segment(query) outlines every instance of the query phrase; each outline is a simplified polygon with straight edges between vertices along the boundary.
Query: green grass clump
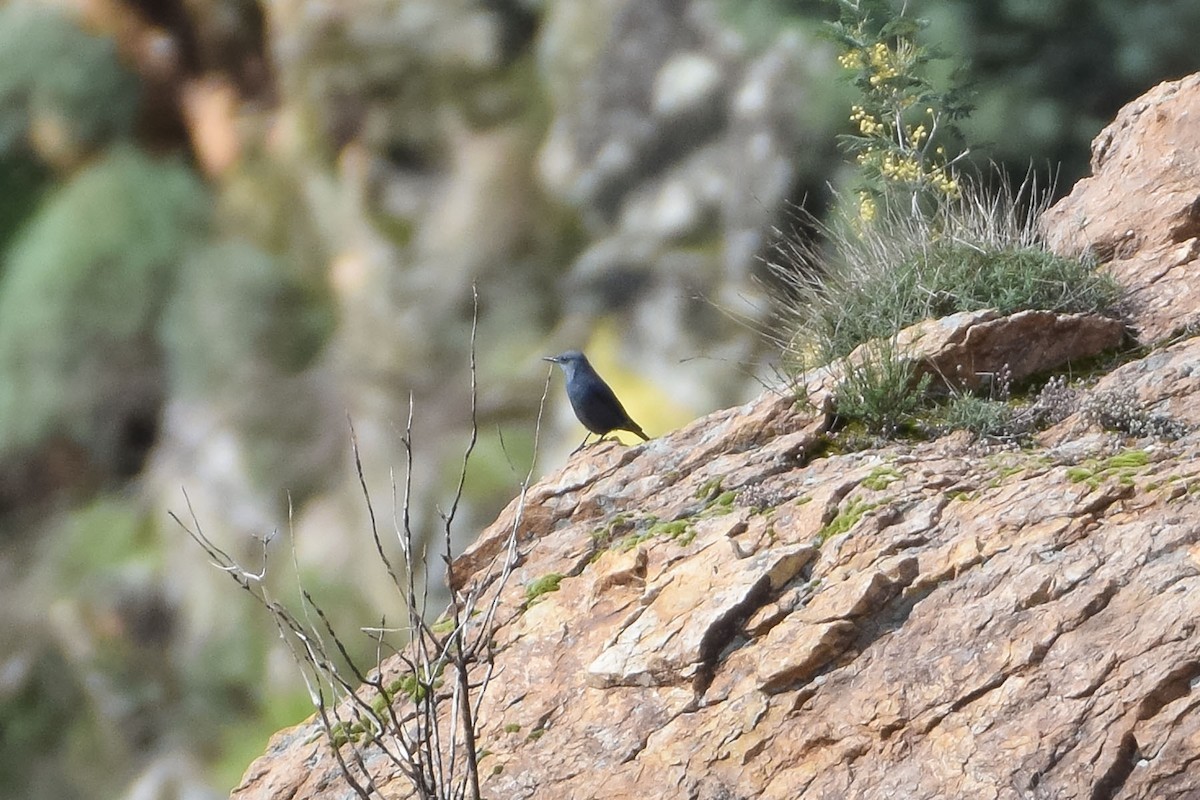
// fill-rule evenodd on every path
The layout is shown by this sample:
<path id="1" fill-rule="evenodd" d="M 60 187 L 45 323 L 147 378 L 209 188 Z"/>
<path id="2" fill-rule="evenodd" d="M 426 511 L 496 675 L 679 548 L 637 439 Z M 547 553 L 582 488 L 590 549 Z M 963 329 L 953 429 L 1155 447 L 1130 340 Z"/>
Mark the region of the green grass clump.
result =
<path id="1" fill-rule="evenodd" d="M 621 533 L 629 530 L 634 524 L 634 520 L 630 514 L 622 512 L 612 516 L 606 525 L 594 529 L 590 535 L 593 546 L 598 554 L 612 544 Z"/>
<path id="2" fill-rule="evenodd" d="M 929 375 L 918 376 L 915 363 L 899 354 L 889 340 L 875 340 L 869 345 L 864 358 L 858 363 L 847 362 L 844 378 L 835 391 L 835 402 L 838 415 L 846 419 L 862 421 L 868 432 L 890 437 L 909 428 L 916 413 L 922 408 L 931 379 Z"/>
<path id="3" fill-rule="evenodd" d="M 718 494 L 710 494 L 700 514 L 705 517 L 720 516 L 731 513 L 734 509 L 734 504 L 738 496 L 738 492 L 731 490 L 722 491 Z"/>
<path id="4" fill-rule="evenodd" d="M 902 474 L 892 466 L 888 465 L 883 465 L 876 468 L 862 481 L 862 485 L 866 488 L 876 491 L 881 491 L 894 482 L 903 478 Z"/>
<path id="5" fill-rule="evenodd" d="M 1013 408 L 1006 402 L 964 393 L 956 393 L 944 404 L 938 408 L 937 419 L 942 425 L 951 430 L 966 430 L 982 436 L 999 437 L 1007 435 L 1012 428 Z"/>
<path id="6" fill-rule="evenodd" d="M 663 537 L 674 540 L 681 545 L 688 545 L 694 540 L 696 532 L 687 519 L 679 519 L 674 521 L 657 523 L 646 530 L 646 538 Z"/>
<path id="7" fill-rule="evenodd" d="M 654 536 L 648 529 L 643 531 L 632 533 L 627 536 L 619 542 L 618 549 L 622 552 L 628 552 Z"/>
<path id="8" fill-rule="evenodd" d="M 923 279 L 932 293 L 930 307 L 933 316 L 991 308 L 1006 314 L 1028 309 L 1041 309 L 1064 313 L 1104 312 L 1110 309 L 1119 297 L 1119 287 L 1111 277 L 1097 273 L 1093 262 L 1056 255 L 1040 245 L 1019 245 L 1011 248 L 966 244 L 941 239 L 925 252 L 915 256 L 907 268 Z"/>
<path id="9" fill-rule="evenodd" d="M 714 505 L 719 506 L 731 506 L 736 498 L 737 493 L 733 491 L 725 491 L 714 500 Z"/>
<path id="10" fill-rule="evenodd" d="M 682 519 L 669 522 L 659 523 L 648 530 L 653 535 L 661 535 L 670 538 L 677 538 L 683 535 L 687 531 L 688 525 L 687 521 Z"/>
<path id="11" fill-rule="evenodd" d="M 843 357 L 865 342 L 888 338 L 920 320 L 991 308 L 1005 314 L 1034 309 L 1066 313 L 1112 311 L 1122 292 L 1114 279 L 1096 271 L 1094 262 L 1056 255 L 1046 248 L 1037 224 L 1051 197 L 1029 180 L 1014 192 L 1003 181 L 997 190 L 963 179 L 958 197 L 941 197 L 931 209 L 914 208 L 912 203 L 886 202 L 872 222 L 844 218 L 829 224 L 813 223 L 829 246 L 822 249 L 805 240 L 787 243 L 788 258 L 770 268 L 787 296 L 779 337 L 792 364 L 802 367 Z"/>
<path id="12" fill-rule="evenodd" d="M 812 223 L 826 242 L 824 248 L 805 241 L 790 242 L 789 257 L 771 267 L 784 298 L 776 339 L 784 352 L 784 364 L 796 372 L 841 359 L 866 345 L 843 363 L 843 377 L 834 397 L 839 417 L 861 421 L 869 432 L 891 436 L 911 429 L 917 413 L 928 406 L 929 376 L 920 376 L 914 358 L 897 343 L 896 334 L 919 321 L 990 308 L 1004 314 L 1025 310 L 1045 310 L 1061 313 L 1111 313 L 1122 295 L 1114 279 L 1096 271 L 1091 261 L 1062 257 L 1046 250 L 1037 222 L 1051 197 L 1029 180 L 1014 192 L 1002 182 L 998 191 L 964 179 L 958 195 L 933 198 L 932 207 L 888 201 L 870 221 L 844 215 L 831 224 Z M 961 397 L 944 407 L 949 426 L 992 435 L 1006 428 L 1011 411 L 1000 404 Z"/>

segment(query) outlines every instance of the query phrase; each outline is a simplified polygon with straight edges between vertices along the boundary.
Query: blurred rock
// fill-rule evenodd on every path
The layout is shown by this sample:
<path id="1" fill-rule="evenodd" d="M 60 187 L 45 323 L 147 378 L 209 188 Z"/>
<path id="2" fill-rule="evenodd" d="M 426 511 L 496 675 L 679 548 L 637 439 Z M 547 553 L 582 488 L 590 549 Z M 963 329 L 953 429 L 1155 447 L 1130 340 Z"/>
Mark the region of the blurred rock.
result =
<path id="1" fill-rule="evenodd" d="M 615 316 L 623 325 L 619 347 L 628 360 L 642 360 L 645 373 L 677 390 L 697 412 L 746 399 L 754 384 L 746 374 L 730 381 L 729 365 L 756 363 L 759 343 L 735 318 L 754 320 L 767 309 L 752 278 L 773 228 L 787 216 L 787 202 L 801 200 L 799 164 L 812 145 L 807 108 L 814 74 L 828 68 L 808 63 L 809 52 L 822 47 L 795 31 L 771 37 L 765 47 L 752 46 L 716 4 L 694 0 L 655 0 L 651 2 L 555 3 L 549 9 L 538 46 L 555 113 L 537 159 L 543 189 L 579 212 L 590 240 L 564 273 L 561 290 L 569 315 L 559 337 L 577 344 L 579 321 Z"/>
<path id="2" fill-rule="evenodd" d="M 0 458 L 23 458 L 45 443 L 61 439 L 78 444 L 100 476 L 126 478 L 137 472 L 155 436 L 158 410 L 163 399 L 162 362 L 155 339 L 157 319 L 184 253 L 207 229 L 207 194 L 187 169 L 175 162 L 154 160 L 134 150 L 118 148 L 91 166 L 52 198 L 27 225 L 8 253 L 7 268 L 0 283 Z"/>
<path id="3" fill-rule="evenodd" d="M 541 174 L 547 188 L 579 208 L 592 231 L 631 251 L 625 260 L 652 272 L 657 262 L 644 254 L 694 238 L 712 242 L 718 255 L 723 241 L 736 240 L 748 230 L 762 235 L 779 219 L 796 177 L 793 158 L 808 143 L 797 110 L 803 103 L 804 43 L 782 36 L 765 53 L 754 53 L 708 3 L 687 0 L 593 3 L 585 13 L 573 2 L 557 3 L 551 9 L 541 44 L 544 69 L 578 76 L 573 84 L 550 82 L 557 113 L 541 152 Z M 742 280 L 757 249 L 742 247 L 718 260 L 708 282 Z M 597 44 L 593 34 L 597 28 L 605 32 Z"/>
<path id="4" fill-rule="evenodd" d="M 194 757 L 184 752 L 171 752 L 159 755 L 144 769 L 121 800 L 215 800 L 224 796 L 207 785 L 202 767 Z"/>
<path id="5" fill-rule="evenodd" d="M 77 166 L 84 157 L 128 135 L 134 128 L 140 89 L 134 76 L 119 62 L 113 41 L 87 33 L 62 11 L 22 2 L 0 7 L 0 156 L 11 156 L 27 144 L 45 161 L 63 170 Z"/>

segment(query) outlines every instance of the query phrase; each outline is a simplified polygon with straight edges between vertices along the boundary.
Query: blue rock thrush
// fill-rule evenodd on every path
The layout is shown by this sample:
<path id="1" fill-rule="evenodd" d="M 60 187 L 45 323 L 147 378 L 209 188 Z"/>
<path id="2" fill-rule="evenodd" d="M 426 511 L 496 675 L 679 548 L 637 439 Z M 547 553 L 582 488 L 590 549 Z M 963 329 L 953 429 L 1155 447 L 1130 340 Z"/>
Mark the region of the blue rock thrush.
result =
<path id="1" fill-rule="evenodd" d="M 581 351 L 567 351 L 562 354 L 542 359 L 558 365 L 564 372 L 568 397 L 577 418 L 590 432 L 573 452 L 583 448 L 592 432 L 602 437 L 615 430 L 626 430 L 649 442 L 649 438 L 638 424 L 632 420 L 610 387 L 597 373 Z"/>

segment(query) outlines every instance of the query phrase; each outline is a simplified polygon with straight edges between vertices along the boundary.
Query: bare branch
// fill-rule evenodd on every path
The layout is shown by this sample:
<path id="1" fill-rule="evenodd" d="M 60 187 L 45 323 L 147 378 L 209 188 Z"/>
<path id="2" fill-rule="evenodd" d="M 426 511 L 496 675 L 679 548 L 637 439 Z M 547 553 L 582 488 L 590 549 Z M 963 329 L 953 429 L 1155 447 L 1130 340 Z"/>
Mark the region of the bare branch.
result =
<path id="1" fill-rule="evenodd" d="M 391 476 L 392 522 L 405 562 L 398 566 L 387 556 L 364 472 L 358 438 L 352 420 L 348 420 L 356 475 L 368 515 L 373 546 L 405 605 L 405 619 L 399 627 L 388 627 L 384 617 L 377 626 L 360 628 L 373 645 L 375 667 L 363 671 L 325 609 L 301 583 L 295 531 L 291 530 L 291 558 L 301 604 L 294 612 L 271 597 L 267 585 L 268 547 L 276 532 L 262 538 L 261 568 L 248 571 L 206 535 L 185 491 L 188 522 L 171 513 L 171 517 L 198 544 L 215 568 L 229 576 L 265 609 L 298 668 L 313 705 L 320 730 L 348 787 L 362 800 L 381 799 L 380 757 L 394 768 L 390 774 L 404 776 L 418 797 L 428 800 L 481 799 L 478 734 L 485 693 L 498 672 L 493 659 L 492 641 L 503 591 L 520 557 L 519 544 L 526 502 L 535 471 L 550 380 L 548 372 L 535 423 L 534 455 L 520 484 L 517 512 L 503 549 L 469 590 L 458 592 L 447 610 L 448 631 L 427 622 L 429 594 L 427 547 L 413 529 L 414 422 L 415 404 L 411 393 L 405 429 L 401 439 L 404 450 L 404 476 L 399 487 L 394 470 Z M 439 508 L 443 537 L 442 559 L 448 564 L 454 559 L 453 534 L 465 492 L 469 466 L 479 439 L 477 345 L 479 301 L 477 288 L 472 287 L 474 305 L 469 354 L 471 405 L 470 432 L 452 501 L 444 513 Z M 398 650 L 387 642 L 388 634 L 406 632 L 409 644 Z M 293 510 L 289 495 L 288 520 L 292 522 Z"/>

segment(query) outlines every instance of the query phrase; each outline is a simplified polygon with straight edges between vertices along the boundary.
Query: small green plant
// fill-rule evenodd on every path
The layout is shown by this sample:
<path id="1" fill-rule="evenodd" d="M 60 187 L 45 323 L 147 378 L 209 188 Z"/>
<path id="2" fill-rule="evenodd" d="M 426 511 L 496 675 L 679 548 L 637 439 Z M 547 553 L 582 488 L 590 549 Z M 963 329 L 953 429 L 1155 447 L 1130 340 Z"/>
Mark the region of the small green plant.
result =
<path id="1" fill-rule="evenodd" d="M 435 690 L 441 686 L 442 680 L 440 676 L 434 679 L 432 686 L 419 680 L 416 675 L 410 675 L 403 676 L 389 684 L 373 702 L 373 706 L 378 703 L 377 713 L 381 713 L 398 696 L 404 696 L 410 701 L 417 703 L 423 700 L 429 691 Z"/>
<path id="2" fill-rule="evenodd" d="M 561 582 L 565 576 L 559 573 L 552 572 L 535 579 L 526 585 L 525 598 L 525 608 L 531 607 L 545 595 L 552 592 L 558 591 Z"/>
<path id="3" fill-rule="evenodd" d="M 343 721 L 331 724 L 328 735 L 335 748 L 339 748 L 349 743 L 360 743 L 373 740 L 378 732 L 379 720 L 386 719 L 388 709 L 398 697 L 404 697 L 409 701 L 418 705 L 425 701 L 431 691 L 440 689 L 443 683 L 440 672 L 431 685 L 422 682 L 414 675 L 406 675 L 389 683 L 386 687 L 382 686 L 378 687 L 379 694 L 370 700 L 369 704 L 371 715 L 361 716 L 354 721 Z"/>
<path id="4" fill-rule="evenodd" d="M 361 736 L 361 731 L 353 733 L 345 723 L 339 722 L 331 726 L 328 733 L 331 744 L 335 749 L 339 749 L 346 744 L 352 741 L 357 741 Z M 320 734 L 315 734 L 313 738 L 317 738 Z"/>
<path id="5" fill-rule="evenodd" d="M 734 509 L 734 505 L 739 493 L 732 490 L 721 491 L 717 494 L 710 494 L 704 507 L 700 513 L 706 517 L 719 516 L 731 513 Z"/>
<path id="6" fill-rule="evenodd" d="M 823 545 L 826 541 L 834 536 L 847 532 L 868 512 L 883 505 L 883 501 L 871 503 L 857 498 L 849 501 L 844 507 L 839 509 L 838 514 L 828 523 L 819 530 L 816 536 L 817 545 Z"/>
<path id="7" fill-rule="evenodd" d="M 989 488 L 994 488 L 1002 484 L 1008 478 L 1018 474 L 1024 473 L 1028 467 L 1021 464 L 1005 464 L 997 467 L 991 479 L 988 483 Z"/>
<path id="8" fill-rule="evenodd" d="M 938 410 L 937 419 L 942 426 L 951 430 L 966 430 L 979 435 L 999 438 L 1007 435 L 1012 428 L 1013 409 L 1006 402 L 978 396 L 964 392 L 954 392 Z"/>
<path id="9" fill-rule="evenodd" d="M 647 531 L 653 536 L 665 536 L 669 538 L 677 538 L 683 535 L 687 530 L 690 524 L 685 520 L 681 519 L 676 521 L 658 523 Z"/>
<path id="10" fill-rule="evenodd" d="M 868 344 L 862 358 L 856 362 L 852 359 L 846 360 L 844 377 L 836 391 L 834 399 L 838 415 L 845 419 L 861 421 L 869 432 L 889 437 L 909 428 L 915 413 L 922 405 L 931 380 L 929 374 L 918 376 L 915 363 L 898 352 L 890 339 L 882 339 Z"/>
<path id="11" fill-rule="evenodd" d="M 722 492 L 722 480 L 719 476 L 709 479 L 698 487 L 694 495 L 696 499 L 703 500 L 708 500 L 718 495 Z"/>
<path id="12" fill-rule="evenodd" d="M 622 512 L 611 517 L 607 524 L 592 531 L 590 535 L 597 556 L 612 544 L 620 534 L 633 528 L 636 523 L 630 514 Z"/>
<path id="13" fill-rule="evenodd" d="M 656 523 L 645 531 L 645 538 L 665 537 L 674 540 L 679 544 L 685 546 L 693 541 L 696 535 L 696 530 L 687 519 L 678 519 L 673 521 Z"/>
<path id="14" fill-rule="evenodd" d="M 647 529 L 642 531 L 630 534 L 623 539 L 619 544 L 618 549 L 622 552 L 627 552 L 653 537 L 648 528 Z"/>

